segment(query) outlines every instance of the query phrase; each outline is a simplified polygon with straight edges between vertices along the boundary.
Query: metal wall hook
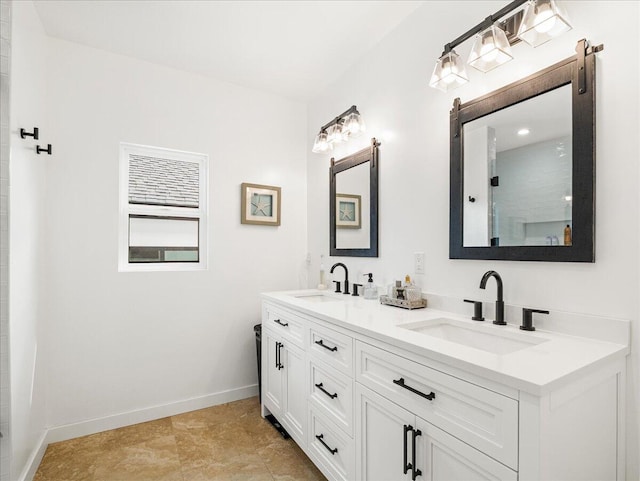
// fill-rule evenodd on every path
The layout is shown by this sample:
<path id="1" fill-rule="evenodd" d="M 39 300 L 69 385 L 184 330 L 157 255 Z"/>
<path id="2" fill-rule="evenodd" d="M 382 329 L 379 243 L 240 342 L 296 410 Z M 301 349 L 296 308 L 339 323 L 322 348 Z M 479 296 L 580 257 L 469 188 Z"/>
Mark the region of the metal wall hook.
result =
<path id="1" fill-rule="evenodd" d="M 34 127 L 32 133 L 28 132 L 23 128 L 20 129 L 20 135 L 22 139 L 24 139 L 29 136 L 34 138 L 34 140 L 38 140 L 39 138 L 39 129 L 38 127 Z"/>
<path id="2" fill-rule="evenodd" d="M 39 154 L 45 152 L 50 155 L 52 155 L 52 146 L 51 144 L 47 144 L 47 148 L 45 149 L 39 146 L 38 144 L 36 147 L 36 153 Z"/>

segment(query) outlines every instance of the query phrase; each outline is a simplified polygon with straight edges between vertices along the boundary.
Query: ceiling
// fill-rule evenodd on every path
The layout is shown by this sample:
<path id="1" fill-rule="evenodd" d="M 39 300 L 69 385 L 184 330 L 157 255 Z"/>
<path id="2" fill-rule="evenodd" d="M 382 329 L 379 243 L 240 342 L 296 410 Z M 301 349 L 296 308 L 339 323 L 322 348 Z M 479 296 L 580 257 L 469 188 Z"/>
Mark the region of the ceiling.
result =
<path id="1" fill-rule="evenodd" d="M 307 101 L 323 91 L 365 53 L 424 2 L 418 1 L 278 1 L 142 0 L 36 0 L 36 7 L 46 32 L 50 36 L 191 72 L 303 101 Z"/>

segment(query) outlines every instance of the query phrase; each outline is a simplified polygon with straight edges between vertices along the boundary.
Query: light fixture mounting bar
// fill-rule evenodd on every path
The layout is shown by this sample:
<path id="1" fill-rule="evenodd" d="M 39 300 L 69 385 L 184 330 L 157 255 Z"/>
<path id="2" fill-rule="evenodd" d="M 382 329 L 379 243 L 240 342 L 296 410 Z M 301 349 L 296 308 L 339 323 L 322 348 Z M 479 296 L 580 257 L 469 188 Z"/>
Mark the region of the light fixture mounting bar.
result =
<path id="1" fill-rule="evenodd" d="M 470 38 L 488 28 L 500 19 L 524 4 L 529 0 L 515 0 L 493 14 L 487 17 L 481 22 L 466 32 L 444 46 L 444 50 L 443 55 L 449 52 Z"/>
<path id="2" fill-rule="evenodd" d="M 357 107 L 354 105 L 341 114 L 337 116 L 329 122 L 321 127 L 320 131 L 324 131 L 327 129 L 332 125 L 338 123 L 339 120 L 343 119 L 349 114 L 357 111 Z"/>

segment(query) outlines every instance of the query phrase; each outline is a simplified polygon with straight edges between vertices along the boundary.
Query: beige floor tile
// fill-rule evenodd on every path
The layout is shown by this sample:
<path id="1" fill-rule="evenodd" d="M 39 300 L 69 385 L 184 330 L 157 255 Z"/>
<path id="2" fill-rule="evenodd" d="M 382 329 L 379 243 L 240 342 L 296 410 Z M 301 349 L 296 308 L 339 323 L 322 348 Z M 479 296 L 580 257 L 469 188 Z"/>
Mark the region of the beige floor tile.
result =
<path id="1" fill-rule="evenodd" d="M 135 445 L 173 434 L 171 418 L 168 417 L 152 421 L 141 423 L 120 428 L 111 431 L 112 435 L 106 444 L 107 449 L 120 448 L 126 446 L 130 446 Z"/>
<path id="2" fill-rule="evenodd" d="M 286 440 L 266 421 L 260 417 L 260 406 L 257 397 L 126 427 L 50 445 L 33 481 L 275 481 L 320 481 L 326 479 L 292 440 Z"/>
<path id="3" fill-rule="evenodd" d="M 183 481 L 181 466 L 177 451 L 174 435 L 168 435 L 155 438 L 136 444 L 125 445 L 105 452 L 96 460 L 93 481 Z"/>
<path id="4" fill-rule="evenodd" d="M 53 443 L 48 446 L 38 471 L 34 477 L 34 481 L 85 481 L 92 480 L 95 469 L 95 463 L 100 453 L 104 452 L 113 436 L 113 431 L 108 431 L 61 442 Z"/>

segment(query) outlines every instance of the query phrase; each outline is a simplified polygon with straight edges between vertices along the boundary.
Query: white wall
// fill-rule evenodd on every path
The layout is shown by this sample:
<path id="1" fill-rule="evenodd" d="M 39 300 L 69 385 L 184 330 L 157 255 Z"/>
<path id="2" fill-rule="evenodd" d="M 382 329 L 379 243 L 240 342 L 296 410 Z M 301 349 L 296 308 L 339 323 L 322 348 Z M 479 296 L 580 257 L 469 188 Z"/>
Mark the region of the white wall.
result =
<path id="1" fill-rule="evenodd" d="M 639 177 L 638 113 L 639 57 L 632 50 L 639 42 L 640 19 L 638 2 L 563 1 L 574 27 L 572 31 L 534 50 L 525 44 L 514 46 L 515 60 L 487 74 L 469 71 L 471 83 L 446 94 L 427 86 L 435 62 L 445 44 L 505 4 L 493 1 L 435 1 L 426 3 L 309 105 L 309 129 L 307 133 L 309 248 L 313 261 L 308 285 L 315 286 L 320 254 L 328 255 L 328 172 L 330 155 L 339 158 L 366 146 L 371 135 L 380 139 L 380 255 L 378 259 L 329 258 L 327 267 L 339 259 L 350 267 L 352 279 L 371 270 L 377 282 L 387 284 L 413 271 L 413 252 L 425 251 L 426 275 L 414 277 L 424 291 L 459 298 L 469 297 L 491 302 L 496 298 L 494 289 L 478 290 L 479 277 L 488 269 L 497 269 L 503 277 L 506 303 L 628 319 L 633 321 L 633 352 L 629 361 L 627 398 L 628 430 L 627 479 L 638 479 L 640 382 L 638 378 L 640 331 L 638 307 L 639 287 L 638 186 Z M 572 55 L 577 41 L 583 37 L 606 48 L 597 57 L 597 84 L 596 263 L 588 264 L 448 260 L 449 200 L 449 111 L 456 96 L 465 102 Z M 318 127 L 352 104 L 356 104 L 367 122 L 367 135 L 326 156 L 309 152 Z M 457 52 L 465 58 L 471 46 L 471 41 Z"/>
<path id="2" fill-rule="evenodd" d="M 156 407 L 226 391 L 256 385 L 257 381 L 253 326 L 261 317 L 259 292 L 296 287 L 305 283 L 306 219 L 305 106 L 278 97 L 172 69 L 54 39 L 48 39 L 47 99 L 54 155 L 47 158 L 46 221 L 47 292 L 48 424 L 56 426 Z M 209 154 L 210 172 L 209 270 L 193 272 L 126 273 L 117 271 L 118 227 L 118 157 L 120 141 Z M 278 227 L 240 225 L 240 184 L 244 182 L 282 186 L 282 225 Z"/>
<path id="3" fill-rule="evenodd" d="M 11 479 L 17 479 L 44 435 L 46 423 L 46 401 L 42 333 L 46 313 L 41 302 L 41 281 L 45 273 L 45 260 L 41 252 L 44 240 L 42 228 L 44 207 L 44 175 L 49 156 L 35 154 L 35 144 L 43 145 L 52 138 L 46 120 L 46 38 L 38 16 L 31 2 L 12 2 L 12 13 L 11 114 L 10 204 L 9 223 L 9 306 L 11 399 L 10 438 L 12 450 Z M 39 126 L 41 135 L 39 141 L 19 138 L 20 127 L 32 132 L 33 126 Z"/>

